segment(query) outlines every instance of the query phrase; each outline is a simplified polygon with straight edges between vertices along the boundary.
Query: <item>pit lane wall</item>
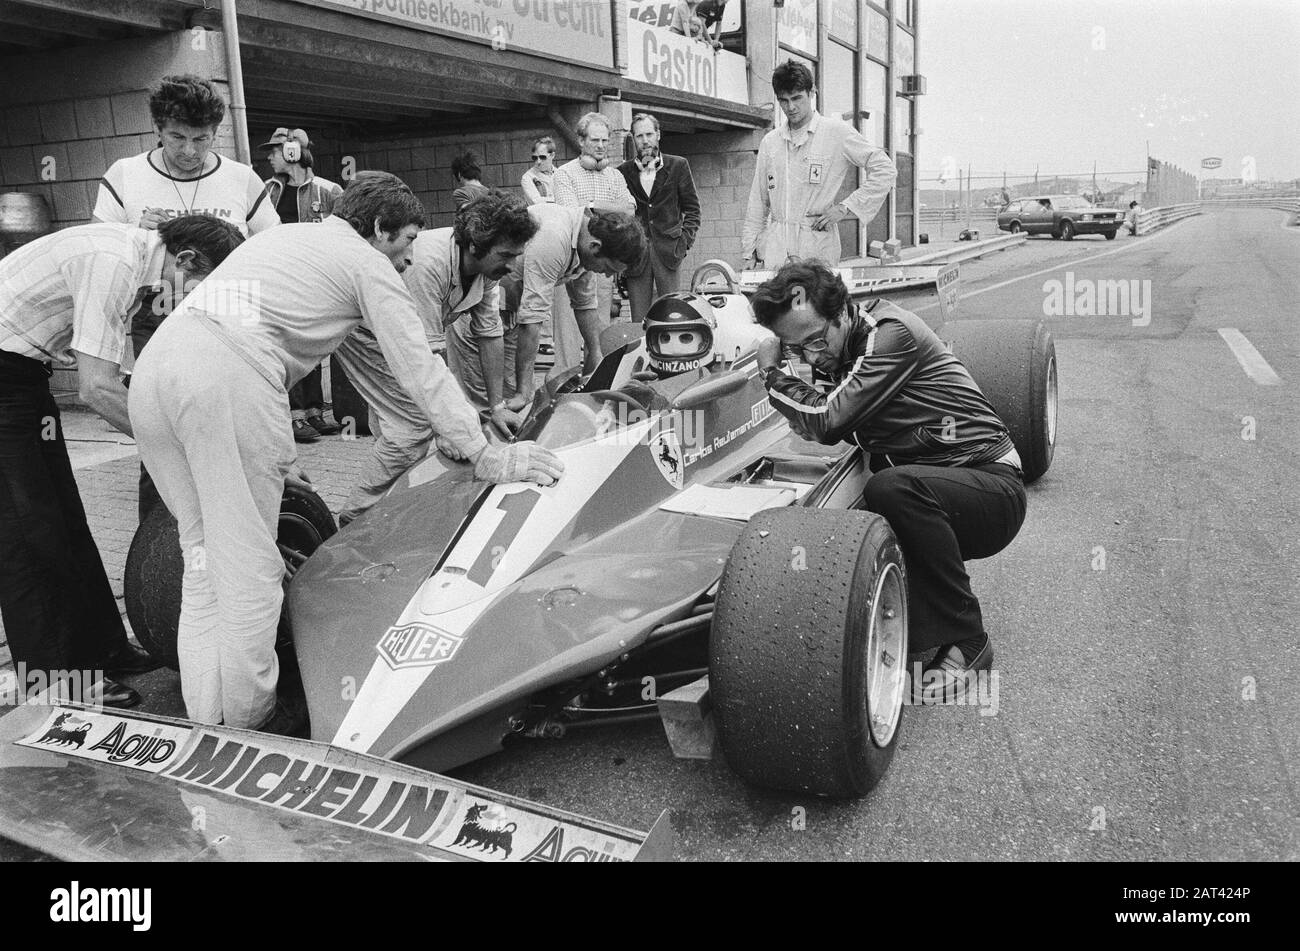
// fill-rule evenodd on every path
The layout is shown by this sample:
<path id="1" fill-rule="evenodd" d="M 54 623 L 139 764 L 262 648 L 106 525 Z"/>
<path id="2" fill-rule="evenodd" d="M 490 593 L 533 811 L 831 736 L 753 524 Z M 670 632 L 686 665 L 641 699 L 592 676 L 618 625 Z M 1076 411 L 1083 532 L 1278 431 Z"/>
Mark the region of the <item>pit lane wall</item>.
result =
<path id="1" fill-rule="evenodd" d="M 113 162 L 158 145 L 148 109 L 148 88 L 165 74 L 191 72 L 214 79 L 228 98 L 222 33 L 199 30 L 178 32 L 157 37 L 106 42 L 69 50 L 0 57 L 0 190 L 36 193 L 46 198 L 56 229 L 86 222 L 91 218 L 100 178 Z M 216 151 L 231 158 L 235 156 L 233 130 L 228 113 L 219 130 Z"/>

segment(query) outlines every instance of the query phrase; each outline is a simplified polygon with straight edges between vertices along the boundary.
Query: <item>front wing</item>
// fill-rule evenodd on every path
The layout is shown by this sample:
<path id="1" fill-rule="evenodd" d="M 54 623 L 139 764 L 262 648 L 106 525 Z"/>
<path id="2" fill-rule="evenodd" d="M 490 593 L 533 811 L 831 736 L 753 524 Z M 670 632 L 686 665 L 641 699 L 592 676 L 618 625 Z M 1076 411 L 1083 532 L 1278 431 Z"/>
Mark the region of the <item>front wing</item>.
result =
<path id="1" fill-rule="evenodd" d="M 617 861 L 669 859 L 672 833 L 666 812 L 646 834 L 459 782 L 441 775 L 325 744 L 139 713 L 97 710 L 75 704 L 23 705 L 0 717 L 0 835 L 64 860 L 125 861 Z"/>

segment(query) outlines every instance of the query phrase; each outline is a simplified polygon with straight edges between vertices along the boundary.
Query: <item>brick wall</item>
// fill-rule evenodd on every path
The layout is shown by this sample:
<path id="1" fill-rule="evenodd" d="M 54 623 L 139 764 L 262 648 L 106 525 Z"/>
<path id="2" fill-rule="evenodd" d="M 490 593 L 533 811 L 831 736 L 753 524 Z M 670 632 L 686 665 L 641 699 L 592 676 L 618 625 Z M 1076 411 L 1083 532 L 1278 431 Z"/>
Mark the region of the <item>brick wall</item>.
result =
<path id="1" fill-rule="evenodd" d="M 483 184 L 523 195 L 519 180 L 531 164 L 531 146 L 535 138 L 549 134 L 557 143 L 557 167 L 578 154 L 550 126 L 533 123 L 496 131 L 438 135 L 369 142 L 345 141 L 335 144 L 324 142 L 313 154 L 319 174 L 342 184 L 341 165 L 343 157 L 350 156 L 355 160 L 355 170 L 372 169 L 388 171 L 401 177 L 423 201 L 429 216 L 428 227 L 449 227 L 454 211 L 452 196 L 456 186 L 450 171 L 451 160 L 461 151 L 472 150 L 479 158 Z"/>
<path id="2" fill-rule="evenodd" d="M 44 195 L 57 228 L 85 222 L 91 217 L 100 178 L 112 162 L 157 145 L 149 114 L 147 88 L 165 73 L 191 72 L 217 79 L 219 88 L 225 90 L 220 34 L 212 33 L 205 49 L 195 50 L 191 32 L 179 34 L 143 40 L 128 40 L 31 56 L 7 57 L 0 64 L 0 186 L 5 191 L 31 192 Z M 217 151 L 233 157 L 233 134 L 228 115 L 219 132 Z"/>
<path id="3" fill-rule="evenodd" d="M 682 264 L 683 285 L 695 267 L 712 258 L 720 258 L 739 268 L 742 255 L 740 244 L 749 192 L 755 167 L 758 144 L 763 132 L 739 132 L 663 136 L 661 147 L 665 152 L 682 156 L 689 161 L 702 206 L 702 224 L 695 245 Z"/>

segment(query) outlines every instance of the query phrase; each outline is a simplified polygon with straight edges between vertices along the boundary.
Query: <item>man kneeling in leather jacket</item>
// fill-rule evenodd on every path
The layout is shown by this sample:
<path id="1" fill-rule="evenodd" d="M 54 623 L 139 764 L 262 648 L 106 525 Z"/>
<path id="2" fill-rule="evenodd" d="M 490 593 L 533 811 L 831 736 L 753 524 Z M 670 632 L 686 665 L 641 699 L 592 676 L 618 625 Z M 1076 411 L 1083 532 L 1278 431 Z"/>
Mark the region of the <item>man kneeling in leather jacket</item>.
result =
<path id="1" fill-rule="evenodd" d="M 1013 540 L 1025 518 L 1026 504 L 1020 462 L 1009 433 L 964 366 L 918 316 L 879 298 L 853 304 L 841 277 L 820 262 L 789 262 L 750 299 L 757 321 L 778 336 L 760 345 L 759 362 L 771 403 L 803 437 L 831 446 L 846 439 L 870 454 L 871 476 L 864 491 L 863 507 L 886 517 L 898 538 L 907 566 L 911 652 L 939 649 L 924 671 L 928 695 L 933 684 L 953 699 L 968 681 L 967 672 L 991 668 L 993 652 L 963 561 L 995 555 Z M 797 352 L 834 385 L 826 393 L 779 369 L 783 350 Z"/>

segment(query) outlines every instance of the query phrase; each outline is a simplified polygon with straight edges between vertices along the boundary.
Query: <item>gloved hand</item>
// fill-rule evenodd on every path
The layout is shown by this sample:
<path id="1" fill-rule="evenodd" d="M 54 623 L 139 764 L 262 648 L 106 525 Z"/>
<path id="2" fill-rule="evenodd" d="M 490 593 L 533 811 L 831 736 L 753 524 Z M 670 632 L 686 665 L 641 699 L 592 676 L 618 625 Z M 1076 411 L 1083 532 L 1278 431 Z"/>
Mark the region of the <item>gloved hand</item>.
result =
<path id="1" fill-rule="evenodd" d="M 529 481 L 546 486 L 556 483 L 564 470 L 563 463 L 549 450 L 533 442 L 523 442 L 499 446 L 489 445 L 480 454 L 475 465 L 475 478 L 496 484 Z"/>

